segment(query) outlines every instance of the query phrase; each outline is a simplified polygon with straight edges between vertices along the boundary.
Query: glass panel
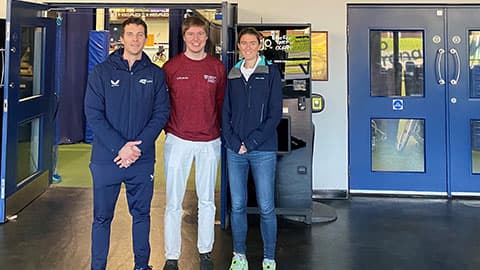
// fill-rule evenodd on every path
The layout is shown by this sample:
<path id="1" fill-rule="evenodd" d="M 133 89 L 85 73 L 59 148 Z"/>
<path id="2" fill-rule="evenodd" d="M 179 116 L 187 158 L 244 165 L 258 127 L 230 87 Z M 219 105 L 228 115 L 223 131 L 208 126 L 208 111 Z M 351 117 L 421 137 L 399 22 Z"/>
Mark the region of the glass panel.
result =
<path id="1" fill-rule="evenodd" d="M 412 172 L 425 172 L 424 143 L 424 120 L 412 119 L 371 119 L 371 147 L 372 153 L 371 157 L 372 171 Z"/>
<path id="2" fill-rule="evenodd" d="M 472 121 L 471 122 L 471 139 L 472 159 L 472 173 L 480 173 L 480 120 L 474 120 Z"/>
<path id="3" fill-rule="evenodd" d="M 39 134 L 40 120 L 37 118 L 25 123 L 19 125 L 18 132 L 18 143 L 17 178 L 17 184 L 22 182 L 25 179 L 33 174 L 38 171 L 39 167 Z"/>
<path id="4" fill-rule="evenodd" d="M 470 31 L 469 36 L 469 55 L 470 77 L 470 96 L 473 98 L 480 98 L 480 31 Z"/>
<path id="5" fill-rule="evenodd" d="M 371 96 L 390 96 L 394 97 L 405 96 L 424 96 L 424 70 L 423 31 L 370 31 L 370 64 Z"/>
<path id="6" fill-rule="evenodd" d="M 22 40 L 20 72 L 19 99 L 41 94 L 41 84 L 40 86 L 42 72 L 41 68 L 42 60 L 42 50 L 43 28 L 37 27 L 22 27 Z"/>
<path id="7" fill-rule="evenodd" d="M 257 26 L 257 29 L 262 33 L 263 39 L 261 51 L 267 60 L 271 61 L 277 65 L 280 71 L 282 78 L 282 86 L 283 96 L 288 98 L 309 97 L 310 93 L 311 67 L 311 34 L 310 27 L 297 25 L 285 26 L 280 25 L 278 26 Z"/>

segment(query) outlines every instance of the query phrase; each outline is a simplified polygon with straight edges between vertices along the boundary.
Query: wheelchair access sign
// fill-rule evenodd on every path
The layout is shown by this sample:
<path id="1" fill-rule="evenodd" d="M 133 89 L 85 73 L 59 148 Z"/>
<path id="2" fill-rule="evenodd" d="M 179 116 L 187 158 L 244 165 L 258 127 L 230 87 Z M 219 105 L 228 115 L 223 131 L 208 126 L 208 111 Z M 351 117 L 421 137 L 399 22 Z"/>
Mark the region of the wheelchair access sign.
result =
<path id="1" fill-rule="evenodd" d="M 395 110 L 403 110 L 404 108 L 404 101 L 401 99 L 393 99 L 392 102 L 392 109 Z"/>

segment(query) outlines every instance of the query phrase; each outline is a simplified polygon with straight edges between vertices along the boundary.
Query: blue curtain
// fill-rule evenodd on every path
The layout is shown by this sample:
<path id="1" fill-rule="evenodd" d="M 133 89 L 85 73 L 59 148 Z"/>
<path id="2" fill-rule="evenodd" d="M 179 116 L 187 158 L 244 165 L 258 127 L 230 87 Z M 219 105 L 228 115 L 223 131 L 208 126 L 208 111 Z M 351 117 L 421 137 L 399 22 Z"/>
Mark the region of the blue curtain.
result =
<path id="1" fill-rule="evenodd" d="M 87 75 L 88 58 L 89 31 L 94 29 L 94 9 L 77 9 L 76 13 L 66 13 L 63 21 L 64 25 L 62 34 L 64 47 L 63 68 L 63 76 L 58 115 L 59 133 L 59 143 L 63 144 L 80 142 L 84 140 L 84 125 L 85 121 L 84 117 L 83 102 L 88 74 Z"/>
<path id="2" fill-rule="evenodd" d="M 185 11 L 184 9 L 170 9 L 169 12 L 169 59 L 175 56 L 183 51 L 184 45 L 181 26 L 182 26 L 183 18 Z"/>

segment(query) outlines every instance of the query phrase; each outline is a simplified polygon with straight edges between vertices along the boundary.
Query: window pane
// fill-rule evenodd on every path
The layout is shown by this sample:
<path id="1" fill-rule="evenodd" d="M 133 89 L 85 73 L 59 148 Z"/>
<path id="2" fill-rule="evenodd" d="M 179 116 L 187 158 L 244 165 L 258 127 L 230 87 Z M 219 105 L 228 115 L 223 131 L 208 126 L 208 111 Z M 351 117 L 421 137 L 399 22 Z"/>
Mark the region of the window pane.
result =
<path id="1" fill-rule="evenodd" d="M 470 31 L 469 36 L 469 55 L 470 77 L 470 96 L 473 98 L 480 98 L 480 31 Z"/>
<path id="2" fill-rule="evenodd" d="M 370 31 L 370 64 L 371 96 L 390 96 L 394 97 L 405 96 L 424 96 L 424 71 L 423 32 L 419 31 Z"/>
<path id="3" fill-rule="evenodd" d="M 17 184 L 21 182 L 25 179 L 37 172 L 39 168 L 39 127 L 40 121 L 38 118 L 22 124 L 18 127 L 18 141 L 17 180 Z"/>
<path id="4" fill-rule="evenodd" d="M 424 120 L 412 119 L 371 119 L 371 149 L 372 153 L 371 157 L 372 171 L 410 172 L 425 172 L 424 145 Z"/>
<path id="5" fill-rule="evenodd" d="M 42 72 L 41 68 L 42 60 L 42 49 L 43 29 L 39 27 L 22 27 L 22 41 L 20 71 L 19 100 L 32 96 L 41 94 L 41 87 L 40 85 Z"/>
<path id="6" fill-rule="evenodd" d="M 471 139 L 472 159 L 472 173 L 480 173 L 480 120 L 474 120 L 472 121 L 471 122 Z"/>

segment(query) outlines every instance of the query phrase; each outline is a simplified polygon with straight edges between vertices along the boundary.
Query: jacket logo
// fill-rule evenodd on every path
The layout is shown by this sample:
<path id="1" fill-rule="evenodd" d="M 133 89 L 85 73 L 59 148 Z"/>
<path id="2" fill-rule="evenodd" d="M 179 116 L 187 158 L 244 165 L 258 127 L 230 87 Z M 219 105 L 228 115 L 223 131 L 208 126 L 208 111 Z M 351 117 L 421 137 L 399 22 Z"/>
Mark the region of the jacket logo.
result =
<path id="1" fill-rule="evenodd" d="M 204 75 L 204 79 L 207 80 L 208 83 L 216 83 L 217 78 L 215 77 L 217 76 Z"/>
<path id="2" fill-rule="evenodd" d="M 140 79 L 139 82 L 140 83 L 144 85 L 146 85 L 148 83 L 153 83 L 153 80 L 144 79 Z"/>
<path id="3" fill-rule="evenodd" d="M 111 80 L 110 79 L 111 85 L 111 87 L 119 87 L 120 85 L 119 84 L 120 80 L 115 80 L 117 81 Z"/>
<path id="4" fill-rule="evenodd" d="M 264 77 L 255 77 L 256 80 L 263 80 L 266 78 Z"/>

